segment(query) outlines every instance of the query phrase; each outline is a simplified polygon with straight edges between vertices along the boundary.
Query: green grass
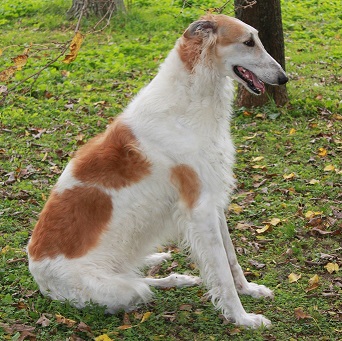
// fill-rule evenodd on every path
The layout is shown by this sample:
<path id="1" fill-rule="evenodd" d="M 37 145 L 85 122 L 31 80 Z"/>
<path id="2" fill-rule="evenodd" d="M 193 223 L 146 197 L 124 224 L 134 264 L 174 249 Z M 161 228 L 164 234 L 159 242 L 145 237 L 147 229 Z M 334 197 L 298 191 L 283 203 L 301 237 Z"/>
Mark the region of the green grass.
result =
<path id="1" fill-rule="evenodd" d="M 342 76 L 341 72 L 342 6 L 340 1 L 284 0 L 282 4 L 288 73 L 291 79 L 288 85 L 290 101 L 287 107 L 280 109 L 271 105 L 251 112 L 238 107 L 231 127 L 237 150 L 236 176 L 239 185 L 232 202 L 240 207 L 241 212 L 231 209 L 228 220 L 239 258 L 249 280 L 267 285 L 275 291 L 275 301 L 256 300 L 249 297 L 240 297 L 247 311 L 265 314 L 274 323 L 270 330 L 246 330 L 224 322 L 205 296 L 205 288 L 200 287 L 177 290 L 156 290 L 155 302 L 128 315 L 133 328 L 117 329 L 124 324 L 124 313 L 108 316 L 101 307 L 92 306 L 79 311 L 67 304 L 43 298 L 28 271 L 25 248 L 35 222 L 52 187 L 73 153 L 81 144 L 100 131 L 121 111 L 138 91 L 154 77 L 160 64 L 186 26 L 209 8 L 219 7 L 223 2 L 192 1 L 192 7 L 181 9 L 181 1 L 134 1 L 128 14 L 115 17 L 111 26 L 99 34 L 87 35 L 75 63 L 66 65 L 58 61 L 42 72 L 37 81 L 29 80 L 10 93 L 0 111 L 0 225 L 0 340 L 18 340 L 25 330 L 40 340 L 91 340 L 104 333 L 115 340 L 341 340 L 340 273 L 329 273 L 324 266 L 329 262 L 341 264 L 341 235 L 337 234 L 341 212 L 341 120 Z M 11 65 L 10 60 L 32 44 L 28 63 L 6 86 L 10 89 L 26 77 L 37 71 L 58 53 L 55 42 L 65 42 L 72 38 L 76 22 L 67 21 L 64 14 L 68 10 L 69 0 L 1 1 L 0 8 L 0 50 L 0 71 Z M 196 273 L 188 259 L 175 250 L 173 271 Z M 307 292 L 308 280 L 316 274 L 320 277 L 318 288 Z M 273 218 L 280 218 L 280 223 L 263 233 L 257 233 Z M 297 319 L 293 312 L 300 307 L 312 318 Z M 156 275 L 163 276 L 171 271 L 170 262 L 163 265 Z M 81 24 L 83 33 L 90 30 L 95 20 L 89 20 Z M 296 283 L 289 283 L 288 275 L 293 272 L 302 276 Z M 36 323 L 43 314 L 51 321 L 47 327 Z M 58 322 L 56 314 L 74 321 L 68 325 Z M 145 322 L 140 323 L 144 312 L 153 312 Z M 308 211 L 321 212 L 310 219 L 305 215 Z M 260 268 L 251 264 L 252 260 L 266 265 Z M 231 14 L 233 9 L 227 7 L 226 13 Z M 333 164 L 334 170 L 324 169 Z M 283 178 L 293 172 L 293 177 Z"/>

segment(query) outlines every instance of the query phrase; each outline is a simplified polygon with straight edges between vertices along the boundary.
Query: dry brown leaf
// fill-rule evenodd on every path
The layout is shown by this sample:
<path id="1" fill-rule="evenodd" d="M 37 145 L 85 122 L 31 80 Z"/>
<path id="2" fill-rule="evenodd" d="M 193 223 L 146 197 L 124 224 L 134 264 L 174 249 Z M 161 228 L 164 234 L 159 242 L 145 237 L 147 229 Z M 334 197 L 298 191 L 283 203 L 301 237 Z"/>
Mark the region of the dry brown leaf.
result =
<path id="1" fill-rule="evenodd" d="M 42 314 L 40 318 L 36 321 L 36 324 L 38 324 L 42 326 L 43 327 L 49 326 L 51 322 L 45 315 L 46 314 Z"/>
<path id="2" fill-rule="evenodd" d="M 17 69 L 17 67 L 15 66 L 11 66 L 6 69 L 0 72 L 0 81 L 3 82 L 4 82 L 10 79 L 15 73 Z"/>
<path id="3" fill-rule="evenodd" d="M 77 55 L 82 43 L 83 39 L 83 35 L 78 31 L 75 35 L 72 41 L 71 41 L 69 49 L 70 49 L 70 54 L 66 55 L 63 61 L 61 62 L 68 64 L 72 62 L 76 59 Z"/>
<path id="4" fill-rule="evenodd" d="M 71 327 L 74 326 L 76 323 L 77 322 L 71 319 L 69 319 L 61 315 L 57 314 L 55 315 L 57 322 L 57 323 L 64 324 L 68 327 Z"/>
<path id="5" fill-rule="evenodd" d="M 13 58 L 12 59 L 12 60 L 14 63 L 17 69 L 17 70 L 21 70 L 23 66 L 27 63 L 28 55 L 26 54 L 21 54 L 23 55 L 19 55 Z"/>
<path id="6" fill-rule="evenodd" d="M 124 330 L 132 328 L 132 325 L 123 325 L 118 327 L 117 328 L 117 329 L 122 330 Z"/>
<path id="7" fill-rule="evenodd" d="M 302 308 L 300 307 L 294 309 L 294 313 L 295 317 L 299 320 L 302 319 L 308 319 L 312 318 L 311 316 L 304 312 Z"/>

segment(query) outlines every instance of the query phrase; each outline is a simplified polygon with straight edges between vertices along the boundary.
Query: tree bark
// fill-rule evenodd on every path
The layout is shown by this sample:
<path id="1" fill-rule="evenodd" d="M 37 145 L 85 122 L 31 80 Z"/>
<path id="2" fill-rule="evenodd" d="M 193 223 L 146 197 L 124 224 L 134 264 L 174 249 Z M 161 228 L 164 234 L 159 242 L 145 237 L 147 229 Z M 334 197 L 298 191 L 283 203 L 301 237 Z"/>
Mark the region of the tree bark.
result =
<path id="1" fill-rule="evenodd" d="M 251 7 L 243 7 L 249 2 L 244 0 L 234 0 L 236 10 L 235 11 L 236 17 L 257 29 L 259 32 L 259 36 L 266 50 L 283 68 L 285 71 L 285 62 L 284 41 L 282 23 L 280 0 L 259 0 Z M 288 100 L 286 85 L 276 86 L 271 86 L 266 84 L 266 92 L 258 97 L 250 93 L 241 85 L 239 85 L 236 103 L 239 107 L 248 107 L 246 108 L 261 106 L 273 99 L 277 106 L 284 106 Z"/>
<path id="2" fill-rule="evenodd" d="M 72 7 L 68 10 L 67 14 L 68 18 L 78 18 L 81 14 L 85 16 L 96 15 L 94 16 L 103 17 L 111 13 L 121 11 L 125 11 L 124 0 L 73 0 Z"/>

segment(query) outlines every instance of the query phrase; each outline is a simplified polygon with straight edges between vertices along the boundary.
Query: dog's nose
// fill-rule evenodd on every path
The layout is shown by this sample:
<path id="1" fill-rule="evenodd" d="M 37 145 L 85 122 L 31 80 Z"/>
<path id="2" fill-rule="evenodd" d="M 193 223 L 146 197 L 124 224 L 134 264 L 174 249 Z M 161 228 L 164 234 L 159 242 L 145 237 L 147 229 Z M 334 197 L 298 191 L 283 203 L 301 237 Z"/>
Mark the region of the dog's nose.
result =
<path id="1" fill-rule="evenodd" d="M 278 84 L 281 85 L 282 85 L 288 82 L 288 77 L 284 74 L 278 77 Z"/>

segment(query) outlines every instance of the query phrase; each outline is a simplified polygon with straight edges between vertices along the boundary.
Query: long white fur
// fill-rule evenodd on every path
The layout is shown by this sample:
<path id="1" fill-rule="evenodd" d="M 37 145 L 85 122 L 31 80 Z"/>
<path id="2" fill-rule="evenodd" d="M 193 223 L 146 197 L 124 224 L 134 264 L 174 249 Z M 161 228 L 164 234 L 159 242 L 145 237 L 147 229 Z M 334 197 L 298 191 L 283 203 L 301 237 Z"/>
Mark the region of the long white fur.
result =
<path id="1" fill-rule="evenodd" d="M 68 259 L 62 255 L 53 259 L 47 258 L 40 261 L 30 260 L 30 270 L 38 283 L 42 292 L 54 299 L 69 300 L 77 307 L 83 307 L 90 301 L 105 305 L 110 312 L 133 309 L 137 304 L 151 300 L 152 293 L 149 286 L 182 286 L 198 284 L 201 280 L 195 277 L 174 274 L 164 279 L 143 278 L 140 272 L 141 268 L 169 258 L 168 253 L 150 257 L 157 246 L 169 240 L 180 240 L 189 249 L 191 256 L 198 264 L 202 278 L 210 293 L 214 304 L 223 312 L 224 316 L 239 324 L 255 328 L 263 324 L 268 326 L 271 322 L 261 315 L 245 313 L 237 292 L 258 297 L 272 297 L 272 291 L 263 286 L 247 282 L 238 263 L 228 230 L 224 210 L 228 206 L 230 193 L 234 190 L 235 181 L 232 170 L 234 162 L 234 147 L 230 136 L 229 125 L 232 113 L 233 87 L 231 70 L 234 60 L 240 57 L 233 47 L 219 47 L 219 52 L 224 56 L 222 65 L 208 65 L 199 61 L 191 73 L 181 60 L 177 50 L 182 41 L 181 37 L 162 65 L 156 77 L 136 97 L 121 116 L 122 122 L 129 126 L 139 142 L 140 147 L 152 165 L 152 174 L 135 184 L 118 191 L 101 187 L 112 199 L 115 208 L 109 228 L 102 236 L 99 244 L 81 258 Z M 193 210 L 189 210 L 179 199 L 178 193 L 170 181 L 170 168 L 180 164 L 190 165 L 197 173 L 201 182 L 200 197 Z M 264 63 L 259 67 L 254 65 L 254 72 L 263 73 L 275 78 L 284 71 L 262 48 Z M 80 183 L 72 174 L 73 160 L 71 161 L 58 181 L 56 188 L 59 193 Z M 256 38 L 256 30 L 236 20 L 236 25 L 244 25 L 246 36 L 253 34 Z M 248 55 L 243 58 L 248 60 Z"/>

